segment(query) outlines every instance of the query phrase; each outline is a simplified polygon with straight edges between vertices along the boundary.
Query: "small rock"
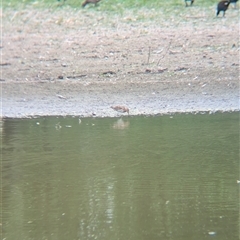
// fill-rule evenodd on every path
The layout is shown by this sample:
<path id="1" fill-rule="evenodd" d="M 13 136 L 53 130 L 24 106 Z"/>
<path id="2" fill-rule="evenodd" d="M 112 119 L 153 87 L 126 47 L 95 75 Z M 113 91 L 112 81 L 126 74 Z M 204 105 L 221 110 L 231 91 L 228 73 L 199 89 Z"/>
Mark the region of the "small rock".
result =
<path id="1" fill-rule="evenodd" d="M 57 94 L 55 95 L 61 99 L 65 99 L 67 98 L 59 94 Z"/>
<path id="2" fill-rule="evenodd" d="M 208 234 L 212 236 L 216 235 L 216 232 L 212 231 L 209 231 Z"/>

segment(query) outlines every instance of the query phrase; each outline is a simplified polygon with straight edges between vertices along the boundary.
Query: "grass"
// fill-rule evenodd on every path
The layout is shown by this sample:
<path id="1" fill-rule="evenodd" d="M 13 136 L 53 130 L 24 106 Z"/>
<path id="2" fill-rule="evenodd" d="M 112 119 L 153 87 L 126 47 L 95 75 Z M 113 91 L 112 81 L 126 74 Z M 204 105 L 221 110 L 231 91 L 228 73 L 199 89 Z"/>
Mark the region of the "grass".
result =
<path id="1" fill-rule="evenodd" d="M 185 23 L 191 21 L 192 25 L 199 23 L 201 21 L 205 21 L 209 23 L 216 20 L 215 17 L 215 10 L 218 0 L 195 0 L 195 1 L 192 7 L 185 7 L 185 3 L 184 0 L 101 0 L 96 8 L 94 4 L 90 4 L 83 9 L 81 5 L 84 0 L 60 0 L 10 0 L 2 0 L 2 6 L 3 10 L 9 10 L 9 14 L 11 15 L 12 10 L 19 13 L 22 11 L 27 13 L 30 9 L 47 11 L 49 13 L 59 12 L 62 16 L 62 21 L 67 19 L 80 18 L 82 16 L 94 17 L 96 19 L 102 19 L 101 23 L 117 25 L 117 21 L 123 21 L 128 23 L 141 22 L 154 22 L 162 26 L 174 24 L 176 25 Z"/>
<path id="2" fill-rule="evenodd" d="M 89 5 L 87 8 L 93 9 L 101 9 L 101 11 L 116 11 L 120 10 L 121 11 L 125 9 L 135 9 L 144 8 L 153 9 L 151 8 L 158 9 L 162 9 L 162 8 L 166 9 L 180 7 L 184 7 L 185 9 L 185 4 L 184 0 L 157 0 L 159 1 L 153 0 L 103 0 L 99 3 L 97 8 L 93 5 Z M 24 8 L 28 6 L 32 6 L 40 8 L 60 8 L 69 7 L 77 9 L 81 8 L 81 4 L 83 0 L 65 0 L 65 4 L 63 0 L 58 1 L 56 0 L 10 0 L 12 1 L 6 0 L 2 0 L 2 8 L 7 8 L 5 7 L 17 9 L 20 8 Z M 217 4 L 218 0 L 196 0 L 193 7 L 208 7 Z"/>

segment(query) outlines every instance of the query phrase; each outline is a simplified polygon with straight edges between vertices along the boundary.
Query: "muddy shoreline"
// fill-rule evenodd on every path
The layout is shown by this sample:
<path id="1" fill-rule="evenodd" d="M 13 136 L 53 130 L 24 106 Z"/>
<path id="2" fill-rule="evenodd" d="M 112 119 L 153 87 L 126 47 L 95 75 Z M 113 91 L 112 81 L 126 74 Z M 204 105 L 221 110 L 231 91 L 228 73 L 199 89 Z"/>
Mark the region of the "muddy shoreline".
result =
<path id="1" fill-rule="evenodd" d="M 217 111 L 239 111 L 239 94 L 237 85 L 232 83 L 217 82 L 205 83 L 200 81 L 176 82 L 162 82 L 150 81 L 135 83 L 131 83 L 127 82 L 123 83 L 103 83 L 94 83 L 84 82 L 80 84 L 74 81 L 62 82 L 57 81 L 51 83 L 47 82 L 37 83 L 18 83 L 18 87 L 13 91 L 15 83 L 2 84 L 3 91 L 2 114 L 3 118 L 22 118 L 38 116 L 64 116 L 69 115 L 83 117 L 114 117 L 123 115 L 111 109 L 110 106 L 115 105 L 123 105 L 128 107 L 132 116 L 137 115 L 156 115 L 163 114 L 203 112 L 213 113 Z"/>

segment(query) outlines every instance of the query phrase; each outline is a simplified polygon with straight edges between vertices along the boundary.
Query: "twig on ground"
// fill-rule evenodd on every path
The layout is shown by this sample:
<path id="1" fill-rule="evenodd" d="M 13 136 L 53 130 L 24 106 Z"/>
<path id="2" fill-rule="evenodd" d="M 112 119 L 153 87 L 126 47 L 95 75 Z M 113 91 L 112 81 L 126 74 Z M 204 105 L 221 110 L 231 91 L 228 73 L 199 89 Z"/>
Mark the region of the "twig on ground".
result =
<path id="1" fill-rule="evenodd" d="M 161 60 L 165 57 L 169 50 L 172 42 L 172 40 L 170 40 L 169 44 L 165 52 L 165 54 L 163 54 L 161 58 L 160 57 L 157 63 L 157 66 L 159 66 Z"/>
<path id="2" fill-rule="evenodd" d="M 149 45 L 148 57 L 147 61 L 147 65 L 149 65 L 150 56 L 151 52 L 151 47 Z"/>

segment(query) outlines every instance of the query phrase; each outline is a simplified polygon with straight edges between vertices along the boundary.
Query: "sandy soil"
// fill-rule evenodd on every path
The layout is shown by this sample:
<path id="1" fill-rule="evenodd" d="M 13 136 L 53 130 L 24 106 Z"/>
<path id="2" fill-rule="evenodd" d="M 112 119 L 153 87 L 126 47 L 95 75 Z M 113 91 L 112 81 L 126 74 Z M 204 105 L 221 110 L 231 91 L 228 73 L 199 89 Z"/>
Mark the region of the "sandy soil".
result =
<path id="1" fill-rule="evenodd" d="M 2 117 L 24 117 L 54 115 L 74 115 L 83 117 L 92 116 L 103 117 L 120 115 L 109 107 L 113 105 L 124 105 L 130 109 L 130 115 L 152 115 L 178 112 L 219 111 L 239 111 L 239 38 L 238 11 L 229 8 L 226 18 L 215 18 L 208 13 L 200 12 L 196 7 L 178 16 L 169 18 L 156 17 L 158 13 L 153 10 L 141 10 L 135 15 L 129 10 L 123 15 L 111 15 L 92 8 L 73 10 L 66 9 L 52 10 L 38 10 L 31 8 L 17 11 L 9 10 L 3 11 L 3 35 L 1 47 L 2 53 L 1 69 L 2 67 L 1 81 Z M 149 19 L 154 15 L 154 21 Z"/>

